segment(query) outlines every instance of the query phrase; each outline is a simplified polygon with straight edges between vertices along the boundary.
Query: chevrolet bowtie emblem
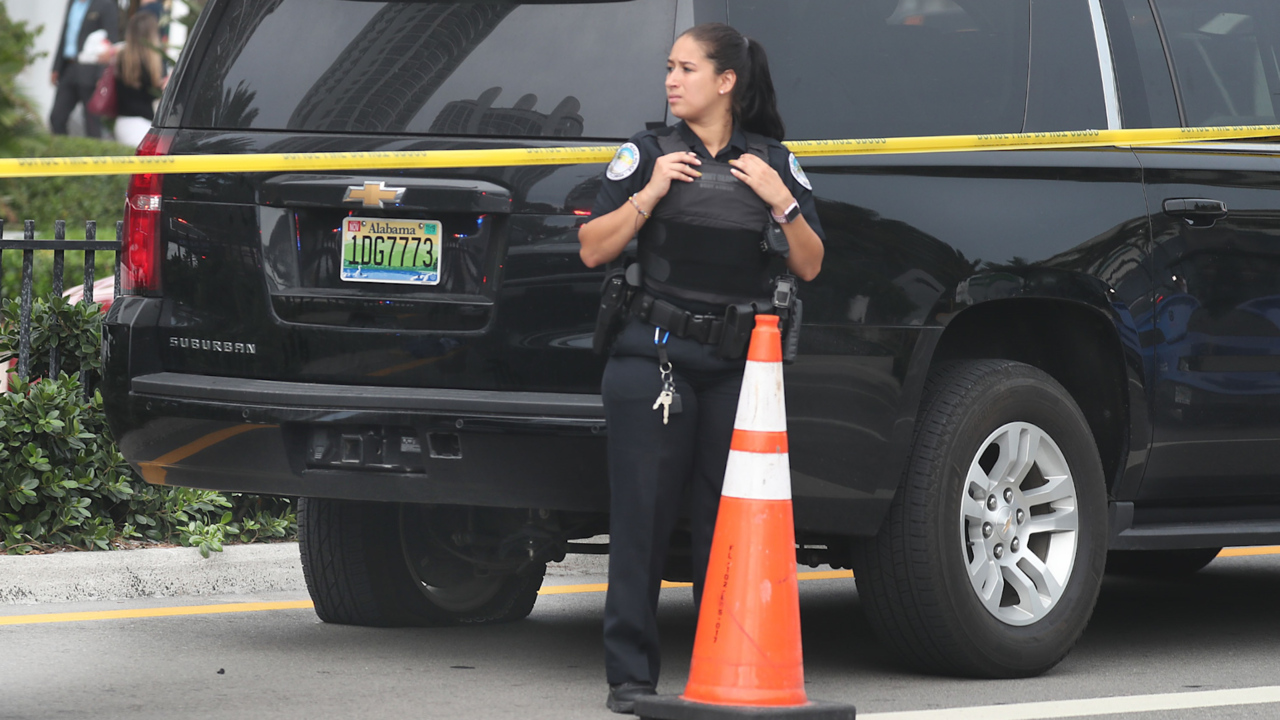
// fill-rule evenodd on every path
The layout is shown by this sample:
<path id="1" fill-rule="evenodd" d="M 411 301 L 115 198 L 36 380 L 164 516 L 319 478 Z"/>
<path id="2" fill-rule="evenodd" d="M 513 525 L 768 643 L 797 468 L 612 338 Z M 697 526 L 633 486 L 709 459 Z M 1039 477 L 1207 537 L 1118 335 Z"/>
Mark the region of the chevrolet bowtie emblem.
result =
<path id="1" fill-rule="evenodd" d="M 397 204 L 401 201 L 405 192 L 405 188 L 386 187 L 384 182 L 373 183 L 368 181 L 362 186 L 351 186 L 347 188 L 343 202 L 361 202 L 364 207 L 371 207 L 382 208 L 386 202 Z"/>

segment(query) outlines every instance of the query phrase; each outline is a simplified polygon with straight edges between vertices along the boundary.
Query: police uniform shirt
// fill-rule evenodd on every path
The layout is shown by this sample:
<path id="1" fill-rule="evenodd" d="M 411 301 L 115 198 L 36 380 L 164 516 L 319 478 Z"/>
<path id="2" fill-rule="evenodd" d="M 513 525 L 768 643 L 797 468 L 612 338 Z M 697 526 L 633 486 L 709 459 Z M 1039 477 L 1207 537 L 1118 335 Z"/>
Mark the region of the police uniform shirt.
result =
<path id="1" fill-rule="evenodd" d="M 593 217 L 601 217 L 628 203 L 630 196 L 642 190 L 650 181 L 656 159 L 664 154 L 658 144 L 658 136 L 678 133 L 683 142 L 700 158 L 726 162 L 747 152 L 748 144 L 745 134 L 735 126 L 728 145 L 712 158 L 704 144 L 683 121 L 676 125 L 639 133 L 622 146 L 606 172 L 606 178 L 596 198 L 593 210 Z M 765 137 L 768 147 L 768 163 L 778 174 L 797 202 L 802 213 L 811 228 L 825 243 L 825 236 L 819 220 L 809 182 L 794 155 L 777 140 Z"/>

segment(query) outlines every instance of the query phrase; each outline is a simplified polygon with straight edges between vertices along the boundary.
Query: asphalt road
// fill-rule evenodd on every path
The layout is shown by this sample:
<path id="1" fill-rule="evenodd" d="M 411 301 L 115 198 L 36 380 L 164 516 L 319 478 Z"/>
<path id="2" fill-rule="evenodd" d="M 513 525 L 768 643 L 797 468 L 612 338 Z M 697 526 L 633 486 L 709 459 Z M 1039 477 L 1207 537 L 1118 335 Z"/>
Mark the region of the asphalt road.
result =
<path id="1" fill-rule="evenodd" d="M 0 718 L 383 718 L 606 718 L 600 638 L 604 593 L 589 586 L 604 577 L 550 577 L 547 584 L 572 585 L 567 592 L 542 596 L 529 620 L 505 626 L 434 629 L 368 629 L 321 624 L 306 606 L 306 593 L 0 607 Z M 921 676 L 898 667 L 879 645 L 861 615 L 852 579 L 809 579 L 800 583 L 806 672 L 810 698 L 853 702 L 868 720 L 942 720 L 1059 717 L 1189 720 L 1193 718 L 1280 718 L 1280 554 L 1219 559 L 1198 575 L 1178 581 L 1107 580 L 1092 624 L 1080 644 L 1060 666 L 1039 679 L 990 682 Z M 664 590 L 660 617 L 665 645 L 663 692 L 679 691 L 687 674 L 695 617 L 688 588 Z M 1033 702 L 1082 700 L 1103 697 L 1103 702 L 1029 706 Z M 998 704 L 1003 710 L 956 710 Z M 1188 709 L 1155 710 L 1173 703 Z"/>

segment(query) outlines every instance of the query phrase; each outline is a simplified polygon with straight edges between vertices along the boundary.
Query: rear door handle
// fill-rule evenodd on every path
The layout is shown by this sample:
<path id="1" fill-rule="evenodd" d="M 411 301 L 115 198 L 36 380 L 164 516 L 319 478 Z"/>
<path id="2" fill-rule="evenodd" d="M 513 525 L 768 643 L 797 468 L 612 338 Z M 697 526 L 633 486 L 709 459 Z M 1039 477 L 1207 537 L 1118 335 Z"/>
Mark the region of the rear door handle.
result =
<path id="1" fill-rule="evenodd" d="M 1229 214 L 1226 204 L 1222 201 L 1210 199 L 1176 198 L 1164 200 L 1163 209 L 1165 214 L 1183 219 L 1192 226 L 1203 227 L 1211 226 L 1218 220 L 1224 218 Z"/>

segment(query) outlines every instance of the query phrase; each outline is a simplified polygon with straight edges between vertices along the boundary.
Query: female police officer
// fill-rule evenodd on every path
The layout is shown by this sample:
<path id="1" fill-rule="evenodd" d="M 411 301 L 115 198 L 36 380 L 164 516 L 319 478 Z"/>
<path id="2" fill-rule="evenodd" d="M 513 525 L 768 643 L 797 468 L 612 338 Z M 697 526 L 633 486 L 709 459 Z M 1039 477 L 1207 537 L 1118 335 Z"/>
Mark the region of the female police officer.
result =
<path id="1" fill-rule="evenodd" d="M 637 235 L 643 284 L 630 306 L 630 317 L 613 344 L 602 387 L 607 422 L 611 496 L 610 565 L 604 629 L 610 710 L 631 713 L 636 696 L 655 692 L 660 658 L 656 617 L 658 594 L 670 537 L 684 506 L 690 518 L 695 599 L 700 599 L 744 367 L 740 329 L 752 309 L 768 309 L 774 278 L 788 270 L 806 281 L 818 275 L 823 256 L 821 233 L 808 182 L 796 159 L 779 143 L 784 134 L 764 49 L 724 24 L 704 24 L 691 29 L 676 40 L 667 62 L 666 88 L 671 114 L 683 121 L 676 126 L 637 134 L 614 156 L 595 204 L 594 219 L 580 229 L 581 257 L 590 268 L 615 260 Z M 783 230 L 790 252 L 767 253 L 762 239 L 771 217 Z"/>

